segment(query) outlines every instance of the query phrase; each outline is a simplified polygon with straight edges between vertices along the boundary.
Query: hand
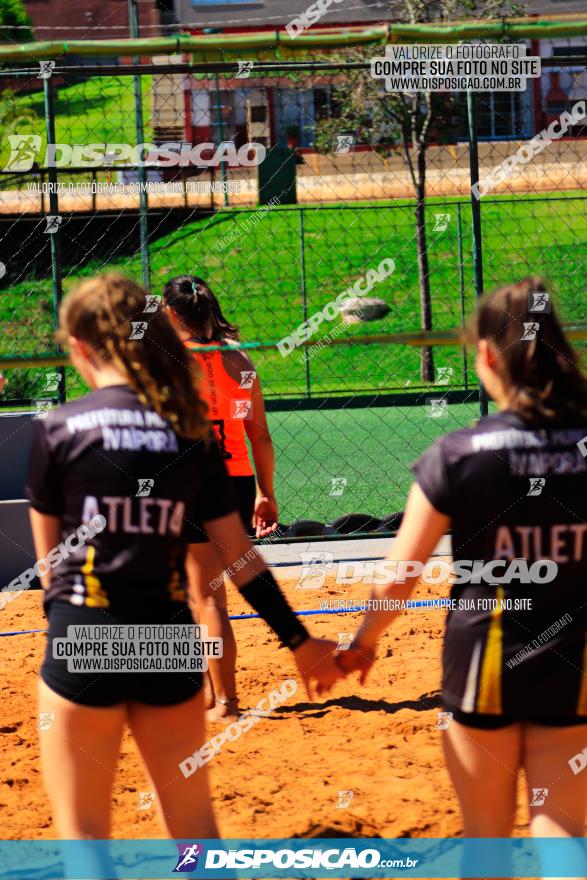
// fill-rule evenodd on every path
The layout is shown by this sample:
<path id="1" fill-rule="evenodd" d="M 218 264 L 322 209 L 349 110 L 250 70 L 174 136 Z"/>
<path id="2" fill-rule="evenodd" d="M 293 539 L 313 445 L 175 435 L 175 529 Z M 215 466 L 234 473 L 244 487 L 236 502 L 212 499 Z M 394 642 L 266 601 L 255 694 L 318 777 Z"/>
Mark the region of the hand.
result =
<path id="1" fill-rule="evenodd" d="M 335 660 L 340 669 L 346 674 L 357 671 L 360 673 L 359 679 L 361 686 L 365 683 L 372 666 L 375 660 L 375 653 L 373 648 L 363 646 L 355 640 L 347 650 L 337 652 Z"/>
<path id="2" fill-rule="evenodd" d="M 261 538 L 266 536 L 277 529 L 278 523 L 278 508 L 274 496 L 264 495 L 257 495 L 255 503 L 253 519 L 253 525 L 256 531 L 256 537 Z"/>
<path id="3" fill-rule="evenodd" d="M 346 676 L 343 670 L 335 661 L 336 651 L 337 646 L 335 642 L 310 637 L 297 648 L 293 652 L 296 664 L 304 683 L 308 698 L 312 701 L 311 682 L 316 679 L 316 692 L 318 696 L 328 692 L 336 681 Z"/>

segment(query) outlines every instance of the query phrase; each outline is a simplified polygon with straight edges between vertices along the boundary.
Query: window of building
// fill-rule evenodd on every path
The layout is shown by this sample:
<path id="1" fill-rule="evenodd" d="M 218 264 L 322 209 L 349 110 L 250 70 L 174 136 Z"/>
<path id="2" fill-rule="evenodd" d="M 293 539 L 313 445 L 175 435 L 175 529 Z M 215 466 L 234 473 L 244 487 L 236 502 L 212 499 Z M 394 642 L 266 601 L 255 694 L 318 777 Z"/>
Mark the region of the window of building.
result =
<path id="1" fill-rule="evenodd" d="M 264 0 L 190 0 L 193 7 L 209 7 L 211 6 L 216 7 L 239 6 L 264 6 Z"/>
<path id="2" fill-rule="evenodd" d="M 478 126 L 477 131 L 479 140 L 510 140 L 533 135 L 532 92 L 530 88 L 523 92 L 506 92 L 480 93 L 476 94 Z M 467 114 L 465 93 L 456 93 L 455 98 L 455 136 L 460 140 L 467 140 Z"/>
<path id="3" fill-rule="evenodd" d="M 587 45 L 575 45 L 573 46 L 557 46 L 553 47 L 551 55 L 556 57 L 569 56 L 583 56 L 587 55 Z"/>

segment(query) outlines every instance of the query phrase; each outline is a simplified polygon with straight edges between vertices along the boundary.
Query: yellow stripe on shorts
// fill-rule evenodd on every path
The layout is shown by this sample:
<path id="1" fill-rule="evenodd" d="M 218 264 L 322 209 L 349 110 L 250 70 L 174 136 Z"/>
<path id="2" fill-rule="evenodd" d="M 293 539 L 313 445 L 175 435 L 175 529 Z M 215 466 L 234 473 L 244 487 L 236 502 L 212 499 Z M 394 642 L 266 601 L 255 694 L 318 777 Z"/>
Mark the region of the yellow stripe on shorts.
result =
<path id="1" fill-rule="evenodd" d="M 497 608 L 492 610 L 482 664 L 476 708 L 477 713 L 500 715 L 502 711 L 501 676 L 502 672 L 503 648 L 502 614 L 502 600 L 505 592 L 501 586 L 496 589 Z"/>
<path id="2" fill-rule="evenodd" d="M 87 547 L 86 561 L 80 570 L 84 576 L 84 582 L 86 590 L 85 605 L 89 607 L 109 607 L 109 601 L 107 596 L 102 587 L 100 580 L 93 574 L 95 557 L 95 547 L 89 544 Z"/>

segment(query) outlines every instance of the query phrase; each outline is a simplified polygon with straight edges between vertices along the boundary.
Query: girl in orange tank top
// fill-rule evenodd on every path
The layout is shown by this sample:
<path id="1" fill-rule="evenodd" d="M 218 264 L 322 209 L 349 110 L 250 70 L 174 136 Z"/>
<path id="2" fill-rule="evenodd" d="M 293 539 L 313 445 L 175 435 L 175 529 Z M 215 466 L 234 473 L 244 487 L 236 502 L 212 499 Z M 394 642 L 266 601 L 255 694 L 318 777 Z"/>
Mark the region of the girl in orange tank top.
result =
<path id="1" fill-rule="evenodd" d="M 200 366 L 202 375 L 199 387 L 200 394 L 209 406 L 209 416 L 228 472 L 231 477 L 254 475 L 246 440 L 245 421 L 252 416 L 252 390 L 253 379 L 248 374 L 255 371 L 244 371 L 244 376 L 239 382 L 229 371 L 224 362 L 224 352 L 214 351 L 207 352 L 193 351 L 194 357 Z M 191 339 L 184 343 L 189 350 L 206 345 L 214 345 L 219 343 L 202 343 Z"/>
<path id="2" fill-rule="evenodd" d="M 184 344 L 192 351 L 200 369 L 200 395 L 209 405 L 209 415 L 231 482 L 237 507 L 246 530 L 253 530 L 258 538 L 268 535 L 277 527 L 278 515 L 274 492 L 274 451 L 267 423 L 261 386 L 250 358 L 242 351 L 202 351 L 196 349 L 235 344 L 239 341 L 238 328 L 226 320 L 216 298 L 204 280 L 194 276 L 179 276 L 168 282 L 164 288 L 163 301 Z M 235 720 L 239 713 L 236 691 L 236 644 L 228 613 L 223 571 L 217 547 L 203 542 L 191 554 L 192 561 L 197 558 L 197 565 L 189 571 L 199 622 L 208 627 L 210 636 L 224 638 L 222 659 L 209 661 L 210 679 L 214 694 L 209 697 L 212 719 Z M 254 471 L 251 462 L 248 443 L 254 460 Z"/>

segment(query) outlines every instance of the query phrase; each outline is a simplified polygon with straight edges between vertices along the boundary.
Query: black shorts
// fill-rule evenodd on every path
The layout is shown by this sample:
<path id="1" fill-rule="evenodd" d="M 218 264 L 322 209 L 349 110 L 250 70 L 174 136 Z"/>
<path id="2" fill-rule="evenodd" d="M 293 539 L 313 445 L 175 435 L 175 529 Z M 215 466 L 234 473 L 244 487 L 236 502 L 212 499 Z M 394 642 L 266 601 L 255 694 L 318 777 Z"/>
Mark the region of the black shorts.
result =
<path id="1" fill-rule="evenodd" d="M 255 476 L 241 476 L 231 477 L 230 479 L 234 494 L 238 511 L 246 531 L 250 536 L 253 534 L 252 523 L 256 494 L 256 483 Z"/>
<path id="2" fill-rule="evenodd" d="M 444 640 L 442 706 L 462 725 L 482 729 L 497 729 L 520 722 L 553 727 L 587 725 L 587 672 L 584 668 L 585 644 L 583 633 L 569 631 L 566 638 L 553 639 L 531 651 L 517 652 L 517 646 L 507 647 L 511 641 L 506 630 L 500 646 L 492 645 L 487 637 L 478 639 L 478 633 L 470 637 L 468 632 L 461 630 L 459 639 L 449 632 Z M 556 620 L 556 611 L 551 617 Z"/>
<path id="3" fill-rule="evenodd" d="M 256 494 L 256 478 L 252 475 L 250 476 L 240 476 L 230 477 L 230 483 L 232 490 L 234 501 L 234 508 L 239 514 L 245 530 L 250 537 L 254 537 L 254 532 L 252 524 Z M 198 531 L 199 538 L 194 533 L 190 539 L 191 543 L 207 543 L 209 539 L 201 526 Z"/>
<path id="4" fill-rule="evenodd" d="M 534 724 L 539 726 L 552 727 L 587 726 L 587 717 L 581 716 L 561 717 L 551 717 L 538 714 L 534 717 L 519 718 L 514 715 L 486 715 L 475 713 L 464 713 L 455 707 L 450 707 L 443 702 L 444 711 L 450 712 L 454 720 L 464 726 L 480 729 L 491 730 L 500 729 L 518 723 Z"/>
<path id="5" fill-rule="evenodd" d="M 198 672 L 108 672 L 100 673 L 68 672 L 66 660 L 53 658 L 52 646 L 54 638 L 67 636 L 67 626 L 107 626 L 127 624 L 145 624 L 152 625 L 169 623 L 190 625 L 194 622 L 188 606 L 184 603 L 167 603 L 154 610 L 139 609 L 125 613 L 114 613 L 109 609 L 89 608 L 85 606 L 75 606 L 63 601 L 55 600 L 49 604 L 47 611 L 49 626 L 46 653 L 41 669 L 41 678 L 49 688 L 71 702 L 94 707 L 107 707 L 130 701 L 134 701 L 153 706 L 169 706 L 184 702 L 195 696 L 202 687 L 202 674 Z"/>

